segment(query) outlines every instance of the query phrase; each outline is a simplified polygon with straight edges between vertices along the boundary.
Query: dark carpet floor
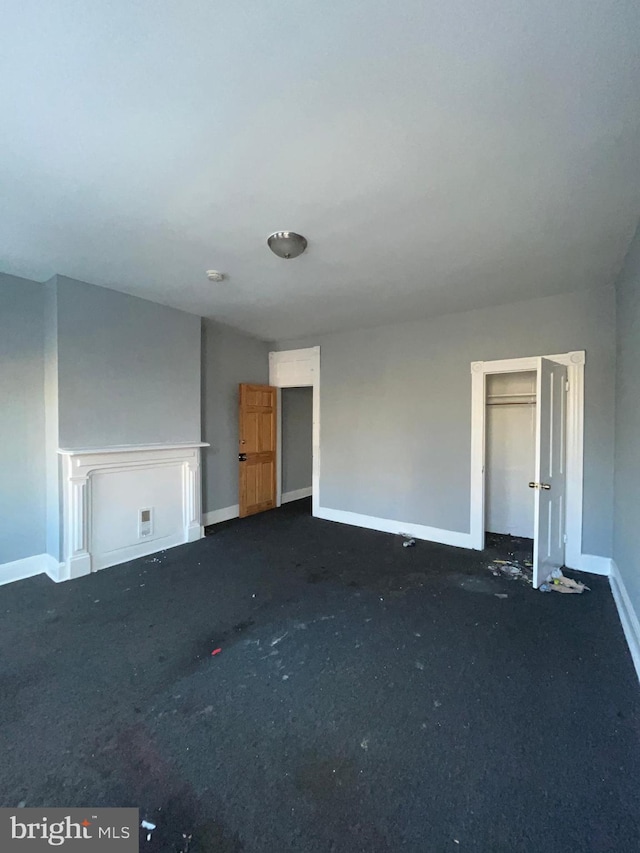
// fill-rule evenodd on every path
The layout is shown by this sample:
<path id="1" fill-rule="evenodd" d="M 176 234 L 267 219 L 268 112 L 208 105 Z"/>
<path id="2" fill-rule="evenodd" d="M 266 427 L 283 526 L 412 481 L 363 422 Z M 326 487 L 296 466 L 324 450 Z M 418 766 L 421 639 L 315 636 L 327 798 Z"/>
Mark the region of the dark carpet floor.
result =
<path id="1" fill-rule="evenodd" d="M 495 577 L 487 567 L 497 551 L 477 553 L 424 543 L 403 549 L 401 538 L 312 519 L 305 501 L 260 516 L 221 525 L 204 540 L 58 586 L 42 576 L 6 586 L 1 591 L 0 799 L 5 806 L 135 806 L 158 826 L 150 841 L 140 840 L 145 853 L 183 850 L 182 833 L 193 834 L 189 853 L 357 853 L 473 851 L 479 853 L 610 851 L 637 853 L 640 842 L 640 691 L 606 579 L 588 577 L 592 591 L 581 596 L 536 593 L 524 580 Z"/>

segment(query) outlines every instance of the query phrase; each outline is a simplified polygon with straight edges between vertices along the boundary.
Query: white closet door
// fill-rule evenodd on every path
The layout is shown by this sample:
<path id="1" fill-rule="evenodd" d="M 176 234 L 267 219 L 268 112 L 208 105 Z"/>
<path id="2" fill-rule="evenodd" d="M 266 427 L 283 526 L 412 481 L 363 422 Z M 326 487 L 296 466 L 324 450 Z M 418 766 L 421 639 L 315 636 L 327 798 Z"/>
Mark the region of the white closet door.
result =
<path id="1" fill-rule="evenodd" d="M 539 358 L 537 385 L 536 464 L 535 478 L 531 485 L 535 492 L 535 528 L 533 585 L 536 589 L 545 581 L 553 569 L 564 565 L 565 463 L 566 387 L 567 375 L 566 367 L 544 358 Z"/>

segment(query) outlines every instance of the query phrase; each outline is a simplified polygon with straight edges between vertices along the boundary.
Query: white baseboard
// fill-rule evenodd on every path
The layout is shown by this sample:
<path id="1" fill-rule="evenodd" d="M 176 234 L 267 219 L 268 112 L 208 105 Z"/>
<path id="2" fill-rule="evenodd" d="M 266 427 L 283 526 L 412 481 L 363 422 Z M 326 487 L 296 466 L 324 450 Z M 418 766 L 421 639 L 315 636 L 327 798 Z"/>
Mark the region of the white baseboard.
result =
<path id="1" fill-rule="evenodd" d="M 65 579 L 64 574 L 65 564 L 58 561 L 52 556 L 48 554 L 42 555 L 44 559 L 43 563 L 44 567 L 43 571 L 56 583 L 60 582 Z"/>
<path id="2" fill-rule="evenodd" d="M 50 554 L 39 554 L 18 560 L 2 564 L 0 564 L 0 585 L 2 585 L 34 576 L 45 573 L 56 582 L 59 578 L 60 565 Z"/>
<path id="3" fill-rule="evenodd" d="M 611 573 L 609 579 L 613 596 L 638 678 L 640 679 L 640 621 L 635 611 L 618 568 L 614 561 L 611 561 Z"/>
<path id="4" fill-rule="evenodd" d="M 187 527 L 186 538 L 186 542 L 193 542 L 198 540 L 204 537 L 204 528 L 202 524 L 195 524 Z"/>
<path id="5" fill-rule="evenodd" d="M 224 508 L 203 513 L 202 519 L 202 523 L 205 527 L 211 525 L 234 519 L 239 517 L 239 505 L 235 504 Z M 283 503 L 298 500 L 312 495 L 312 487 L 301 489 L 284 493 L 282 494 L 281 501 Z"/>
<path id="6" fill-rule="evenodd" d="M 352 512 L 332 509 L 324 507 L 319 507 L 314 516 L 327 520 L 394 534 L 406 533 L 414 538 L 458 547 L 471 548 L 472 539 L 471 534 L 430 527 L 418 524 L 399 521 L 369 516 Z"/>
<path id="7" fill-rule="evenodd" d="M 53 581 L 58 583 L 84 576 L 98 570 L 114 566 L 133 559 L 150 555 L 166 549 L 176 547 L 185 543 L 184 532 L 177 537 L 155 540 L 144 547 L 136 545 L 118 551 L 117 556 L 107 555 L 94 559 L 93 564 L 88 554 L 73 558 L 67 563 L 59 562 L 50 554 L 41 554 L 4 564 L 0 564 L 0 585 L 2 585 L 44 573 Z M 196 524 L 188 541 L 195 541 L 205 535 L 203 528 Z"/>
<path id="8" fill-rule="evenodd" d="M 578 565 L 569 565 L 567 562 L 567 568 L 573 569 L 603 576 L 610 576 L 611 572 L 612 562 L 611 558 L 595 555 L 581 554 L 578 561 Z"/>
<path id="9" fill-rule="evenodd" d="M 312 486 L 307 487 L 282 493 L 281 498 L 281 502 L 282 504 L 310 497 L 312 494 Z"/>
<path id="10" fill-rule="evenodd" d="M 211 511 L 203 514 L 202 521 L 203 526 L 207 526 L 219 523 L 239 517 L 239 506 L 237 504 L 220 509 Z"/>
<path id="11" fill-rule="evenodd" d="M 0 584 L 5 584 L 20 580 L 42 573 L 44 570 L 44 558 L 46 555 L 40 554 L 2 564 L 0 566 Z"/>

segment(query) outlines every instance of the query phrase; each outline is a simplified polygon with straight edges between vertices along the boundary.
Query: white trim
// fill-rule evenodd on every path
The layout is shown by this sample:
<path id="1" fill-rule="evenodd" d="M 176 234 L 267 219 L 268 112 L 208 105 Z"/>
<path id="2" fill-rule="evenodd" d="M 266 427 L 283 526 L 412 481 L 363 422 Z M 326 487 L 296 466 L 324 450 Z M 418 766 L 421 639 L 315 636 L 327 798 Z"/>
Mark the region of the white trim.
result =
<path id="1" fill-rule="evenodd" d="M 313 490 L 311 486 L 303 488 L 289 491 L 282 494 L 281 499 L 282 504 L 299 500 L 312 496 Z"/>
<path id="2" fill-rule="evenodd" d="M 58 448 L 57 453 L 61 455 L 69 456 L 73 456 L 95 454 L 107 454 L 118 453 L 139 452 L 159 450 L 180 450 L 194 448 L 210 447 L 210 444 L 203 442 L 188 442 L 186 443 L 158 444 L 136 445 L 125 445 L 102 447 L 68 448 Z"/>
<path id="3" fill-rule="evenodd" d="M 50 578 L 54 582 L 58 583 L 64 580 L 63 573 L 64 567 L 64 563 L 58 562 L 54 557 L 49 554 L 44 554 L 44 571 Z"/>
<path id="4" fill-rule="evenodd" d="M 239 505 L 237 504 L 220 509 L 207 512 L 203 514 L 202 521 L 203 526 L 208 526 L 230 520 L 239 517 Z"/>
<path id="5" fill-rule="evenodd" d="M 0 586 L 20 580 L 46 573 L 51 579 L 57 582 L 59 579 L 59 565 L 55 559 L 49 554 L 44 553 L 9 562 L 0 565 Z"/>
<path id="6" fill-rule="evenodd" d="M 611 560 L 610 586 L 632 659 L 639 679 L 640 679 L 640 621 L 635 611 L 616 563 Z"/>
<path id="7" fill-rule="evenodd" d="M 379 531 L 394 534 L 401 534 L 405 533 L 415 538 L 456 547 L 471 548 L 471 537 L 469 533 L 464 533 L 435 528 L 417 524 L 369 516 L 352 512 L 319 507 L 316 516 L 326 520 Z"/>
<path id="8" fill-rule="evenodd" d="M 277 408 L 276 413 L 276 507 L 280 507 L 282 503 L 282 478 L 283 480 L 282 464 L 282 388 L 276 388 L 276 404 Z"/>
<path id="9" fill-rule="evenodd" d="M 235 504 L 224 508 L 207 512 L 202 515 L 202 525 L 205 527 L 234 519 L 239 517 L 239 505 Z M 298 500 L 312 495 L 312 488 L 308 487 L 294 491 L 287 492 L 282 494 L 282 503 Z"/>
<path id="10" fill-rule="evenodd" d="M 574 351 L 567 353 L 543 356 L 548 359 L 567 366 L 569 388 L 567 396 L 566 493 L 566 511 L 565 530 L 567 537 L 565 552 L 565 563 L 570 568 L 581 569 L 581 564 L 587 555 L 582 555 L 583 467 L 584 401 L 584 377 L 585 351 Z M 484 475 L 485 453 L 485 420 L 486 416 L 485 399 L 487 374 L 538 370 L 538 357 L 471 362 L 472 387 L 471 446 L 471 472 L 470 547 L 481 551 L 484 546 L 485 524 L 485 479 Z"/>
<path id="11" fill-rule="evenodd" d="M 569 567 L 573 567 L 577 564 L 584 563 L 584 558 L 590 555 L 582 555 L 583 498 L 584 436 L 584 386 L 585 352 L 570 352 L 567 366 L 567 379 L 570 387 L 567 394 L 565 459 L 566 467 L 565 494 L 566 505 L 565 520 L 566 546 L 565 544 L 565 564 Z M 584 571 L 595 571 L 583 567 Z M 595 561 L 587 559 L 586 564 Z"/>
<path id="12" fill-rule="evenodd" d="M 316 346 L 302 349 L 269 352 L 269 384 L 279 389 L 290 387 L 313 387 L 312 473 L 312 516 L 319 516 L 320 474 L 320 347 Z M 281 433 L 281 415 L 279 415 L 277 434 L 277 449 L 276 470 L 280 473 L 282 456 Z M 281 488 L 281 476 L 278 472 L 277 483 L 277 506 L 281 504 L 282 499 Z M 278 395 L 278 413 L 281 413 L 280 397 Z"/>
<path id="13" fill-rule="evenodd" d="M 601 576 L 611 576 L 612 570 L 612 562 L 611 558 L 604 557 L 596 555 L 580 554 L 577 564 L 567 567 Z"/>
<path id="14" fill-rule="evenodd" d="M 312 415 L 313 419 L 312 442 L 312 512 L 317 512 L 319 508 L 320 492 L 320 476 L 321 454 L 320 430 L 320 349 L 318 346 L 317 351 L 317 375 L 313 387 Z"/>
<path id="15" fill-rule="evenodd" d="M 40 574 L 45 571 L 45 554 L 40 554 L 1 564 L 0 565 L 0 585 L 2 585 L 34 576 Z"/>

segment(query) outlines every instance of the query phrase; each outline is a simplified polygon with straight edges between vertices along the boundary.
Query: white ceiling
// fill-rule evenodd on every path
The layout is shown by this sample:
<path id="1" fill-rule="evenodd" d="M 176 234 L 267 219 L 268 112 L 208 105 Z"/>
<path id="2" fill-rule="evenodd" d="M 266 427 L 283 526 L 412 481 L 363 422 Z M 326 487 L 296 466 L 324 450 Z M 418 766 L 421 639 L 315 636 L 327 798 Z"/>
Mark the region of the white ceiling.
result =
<path id="1" fill-rule="evenodd" d="M 640 4 L 635 0 L 302 0 L 197 0 L 159 3 L 155 0 L 24 0 L 3 3 L 0 105 L 3 128 L 0 141 L 0 269 L 42 281 L 59 272 L 212 317 L 266 339 L 374 325 L 612 283 L 640 214 Z M 284 262 L 267 250 L 266 236 L 277 229 L 298 230 L 310 240 L 306 255 Z M 204 271 L 213 267 L 229 275 L 221 285 L 208 283 Z"/>

